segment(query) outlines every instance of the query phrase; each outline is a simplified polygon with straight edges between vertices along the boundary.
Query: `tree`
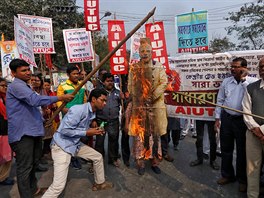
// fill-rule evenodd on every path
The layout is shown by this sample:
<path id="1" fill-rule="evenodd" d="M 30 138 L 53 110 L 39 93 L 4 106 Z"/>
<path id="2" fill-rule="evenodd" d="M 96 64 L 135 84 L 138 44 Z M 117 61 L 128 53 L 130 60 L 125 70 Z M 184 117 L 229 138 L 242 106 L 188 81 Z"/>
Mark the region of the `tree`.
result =
<path id="1" fill-rule="evenodd" d="M 235 46 L 237 46 L 229 40 L 229 37 L 228 39 L 225 35 L 225 37 L 221 38 L 220 37 L 214 38 L 210 41 L 209 48 L 209 52 L 214 52 L 218 53 L 219 52 L 223 52 L 235 50 Z"/>
<path id="2" fill-rule="evenodd" d="M 225 19 L 230 21 L 234 24 L 233 25 L 228 27 L 227 30 L 229 35 L 237 31 L 237 35 L 240 42 L 240 46 L 243 48 L 259 49 L 263 49 L 264 45 L 263 39 L 262 39 L 264 35 L 264 9 L 263 0 L 258 0 L 258 1 L 251 3 L 244 4 L 240 9 L 239 11 L 235 12 L 230 12 L 229 14 L 230 16 Z"/>

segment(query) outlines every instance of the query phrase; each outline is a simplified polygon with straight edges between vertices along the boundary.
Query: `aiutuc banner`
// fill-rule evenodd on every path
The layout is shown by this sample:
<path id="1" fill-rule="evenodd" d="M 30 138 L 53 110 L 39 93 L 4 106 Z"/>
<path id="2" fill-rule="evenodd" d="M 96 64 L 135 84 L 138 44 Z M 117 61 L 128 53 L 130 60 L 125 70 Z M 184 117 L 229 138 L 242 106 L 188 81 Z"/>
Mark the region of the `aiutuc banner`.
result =
<path id="1" fill-rule="evenodd" d="M 175 117 L 190 118 L 200 120 L 214 120 L 214 115 L 215 105 L 197 100 L 202 99 L 215 104 L 217 97 L 217 93 L 222 81 L 226 78 L 231 76 L 230 67 L 232 60 L 237 57 L 242 57 L 246 59 L 248 63 L 249 76 L 258 77 L 258 73 L 257 66 L 259 61 L 264 55 L 264 50 L 253 50 L 251 51 L 245 51 L 241 52 L 237 51 L 213 54 L 190 54 L 177 57 L 169 57 L 170 72 L 169 81 L 171 87 L 173 91 L 169 91 L 165 93 L 167 103 L 168 115 L 171 117 Z M 187 96 L 189 96 L 195 97 L 193 98 Z"/>
<path id="2" fill-rule="evenodd" d="M 208 51 L 208 28 L 207 15 L 207 11 L 198 11 L 200 12 L 195 12 L 183 14 L 176 16 L 175 21 L 176 19 L 176 27 L 178 46 L 178 53 L 194 52 L 203 51 Z"/>
<path id="3" fill-rule="evenodd" d="M 146 32 L 146 36 L 150 38 L 151 42 L 152 50 L 153 51 L 152 58 L 156 61 L 160 62 L 161 64 L 165 66 L 167 72 L 169 67 L 168 60 L 167 52 L 165 35 L 164 30 L 164 26 L 162 21 L 158 21 L 160 22 L 150 23 L 146 24 L 145 26 Z"/>
<path id="4" fill-rule="evenodd" d="M 100 31 L 100 26 L 99 9 L 99 0 L 84 0 L 84 16 L 85 26 L 87 31 Z"/>
<path id="5" fill-rule="evenodd" d="M 85 28 L 79 28 L 75 29 L 64 29 L 63 31 L 63 35 L 64 41 L 67 57 L 69 63 L 73 63 L 90 61 L 94 60 L 94 54 L 93 49 L 91 36 L 91 32 L 86 30 Z"/>
<path id="6" fill-rule="evenodd" d="M 33 32 L 33 45 L 34 53 L 37 54 L 54 54 L 55 52 L 53 37 L 52 18 L 43 17 L 39 16 L 26 15 L 22 14 L 18 14 L 18 18 L 26 24 Z"/>
<path id="7" fill-rule="evenodd" d="M 108 41 L 109 51 L 111 51 L 121 42 L 124 37 L 125 39 L 125 30 L 124 21 L 120 20 L 109 20 L 108 23 Z M 115 75 L 122 74 L 127 74 L 128 72 L 128 63 L 126 57 L 126 44 L 124 43 L 115 53 L 110 59 L 110 62 L 111 74 Z"/>
<path id="8" fill-rule="evenodd" d="M 3 41 L 1 42 L 0 43 L 1 51 L 1 55 L 2 73 L 2 77 L 10 81 L 12 80 L 11 70 L 9 68 L 9 63 L 14 59 L 19 57 L 16 46 L 15 41 Z"/>

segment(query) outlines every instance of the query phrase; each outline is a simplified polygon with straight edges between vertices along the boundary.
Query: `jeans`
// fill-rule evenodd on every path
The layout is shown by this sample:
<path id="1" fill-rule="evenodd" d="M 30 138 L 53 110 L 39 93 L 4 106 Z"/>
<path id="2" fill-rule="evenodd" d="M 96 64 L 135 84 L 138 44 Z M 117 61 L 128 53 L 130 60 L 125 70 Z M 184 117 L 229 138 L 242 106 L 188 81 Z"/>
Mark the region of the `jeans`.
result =
<path id="1" fill-rule="evenodd" d="M 247 128 L 243 120 L 243 116 L 232 116 L 224 111 L 222 112 L 221 119 L 220 135 L 221 151 L 222 160 L 221 167 L 221 173 L 223 177 L 232 179 L 235 178 L 235 174 L 233 164 L 232 165 L 233 160 L 234 142 L 236 142 L 236 155 L 237 153 L 236 162 L 236 177 L 239 182 L 246 184 L 247 180 L 246 175 L 246 132 Z"/>
<path id="2" fill-rule="evenodd" d="M 16 163 L 17 171 L 16 169 L 17 177 L 17 181 L 19 193 L 21 198 L 33 198 L 33 194 L 36 193 L 36 192 L 38 188 L 37 183 L 37 179 L 35 175 L 35 169 L 37 168 L 42 152 L 42 137 L 23 136 L 20 141 L 15 142 L 10 144 L 11 148 L 15 152 L 16 156 Z"/>
<path id="3" fill-rule="evenodd" d="M 117 119 L 110 122 L 108 122 L 104 128 L 105 128 L 105 132 L 107 132 L 103 135 L 97 135 L 96 137 L 95 150 L 96 150 L 102 154 L 103 156 L 105 155 L 104 146 L 104 142 L 106 133 L 108 134 L 108 163 L 112 163 L 118 159 L 119 157 L 119 152 L 118 154 L 119 146 L 119 119 Z"/>
<path id="4" fill-rule="evenodd" d="M 216 139 L 216 134 L 214 130 L 214 121 L 208 121 L 196 120 L 196 126 L 197 138 L 196 142 L 197 156 L 198 160 L 203 161 L 203 142 L 204 130 L 204 126 L 207 125 L 208 129 L 209 140 L 210 144 L 210 162 L 211 162 L 215 161 L 216 157 L 216 146 L 217 148 Z"/>

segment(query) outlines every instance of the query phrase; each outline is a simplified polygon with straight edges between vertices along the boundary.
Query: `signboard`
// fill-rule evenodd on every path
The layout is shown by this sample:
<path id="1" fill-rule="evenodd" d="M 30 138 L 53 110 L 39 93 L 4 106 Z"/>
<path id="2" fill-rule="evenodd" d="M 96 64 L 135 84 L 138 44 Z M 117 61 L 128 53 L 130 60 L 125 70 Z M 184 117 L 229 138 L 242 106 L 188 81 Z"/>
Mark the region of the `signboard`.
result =
<path id="1" fill-rule="evenodd" d="M 195 12 L 183 14 L 176 16 L 176 29 L 178 40 L 177 38 L 178 44 L 178 53 L 193 52 L 204 51 L 208 51 L 208 28 L 207 15 L 207 11 L 198 11 L 200 12 Z"/>
<path id="2" fill-rule="evenodd" d="M 4 41 L 0 42 L 1 51 L 1 55 L 2 73 L 2 77 L 8 80 L 8 81 L 12 81 L 13 78 L 11 74 L 11 70 L 9 68 L 9 63 L 14 59 L 19 57 L 16 46 L 15 41 Z"/>
<path id="3" fill-rule="evenodd" d="M 21 21 L 16 17 L 14 17 L 14 26 L 15 40 L 19 55 L 19 57 L 27 62 L 33 66 L 37 67 L 35 60 L 33 49 L 33 32 Z"/>
<path id="4" fill-rule="evenodd" d="M 50 54 L 55 53 L 55 51 L 53 39 L 53 35 L 52 20 L 51 18 L 36 16 L 28 15 L 18 14 L 18 18 L 24 22 L 33 32 L 33 41 L 34 53 L 37 54 Z"/>
<path id="5" fill-rule="evenodd" d="M 99 9 L 99 0 L 84 0 L 84 12 L 85 26 L 87 31 L 100 31 L 100 26 Z"/>
<path id="6" fill-rule="evenodd" d="M 79 28 L 77 29 L 67 29 L 63 30 L 63 34 L 65 47 L 68 61 L 69 63 L 73 63 L 91 61 L 94 59 L 93 49 L 91 36 L 91 32 L 87 32 L 85 28 Z"/>
<path id="7" fill-rule="evenodd" d="M 131 47 L 130 58 L 130 62 L 131 64 L 136 63 L 140 60 L 139 52 L 140 42 L 140 38 L 146 37 L 145 33 L 141 32 L 135 32 L 131 37 Z"/>
<path id="8" fill-rule="evenodd" d="M 215 106 L 189 97 L 190 96 L 208 101 L 216 104 L 217 93 L 222 81 L 231 75 L 230 70 L 231 61 L 236 57 L 244 57 L 248 62 L 248 69 L 251 77 L 258 77 L 258 71 L 257 66 L 259 61 L 264 55 L 264 50 L 256 50 L 250 51 L 237 52 L 239 51 L 214 54 L 192 54 L 175 57 L 169 57 L 170 70 L 173 75 L 168 78 L 173 89 L 175 84 L 179 84 L 179 90 L 168 92 L 165 95 L 167 102 L 168 113 L 169 117 L 179 117 L 196 119 L 201 120 L 214 120 L 214 112 Z M 174 74 L 179 74 L 179 78 L 175 78 L 171 77 L 174 76 L 178 76 Z M 182 94 L 176 94 L 178 91 Z M 177 83 L 173 80 L 176 79 Z"/>
<path id="9" fill-rule="evenodd" d="M 111 51 L 120 43 L 123 38 L 125 38 L 125 30 L 124 21 L 118 20 L 109 20 L 108 23 L 108 39 L 109 51 Z M 115 75 L 116 74 L 127 74 L 128 72 L 128 65 L 126 57 L 126 44 L 124 43 L 115 53 L 110 59 L 110 62 L 111 74 Z"/>
<path id="10" fill-rule="evenodd" d="M 152 54 L 152 58 L 156 61 L 160 62 L 166 69 L 167 72 L 169 68 L 168 60 L 166 44 L 164 29 L 163 22 L 156 22 L 154 23 L 149 23 L 145 25 L 146 31 L 146 37 L 150 38 L 151 42 L 152 49 L 153 53 Z"/>

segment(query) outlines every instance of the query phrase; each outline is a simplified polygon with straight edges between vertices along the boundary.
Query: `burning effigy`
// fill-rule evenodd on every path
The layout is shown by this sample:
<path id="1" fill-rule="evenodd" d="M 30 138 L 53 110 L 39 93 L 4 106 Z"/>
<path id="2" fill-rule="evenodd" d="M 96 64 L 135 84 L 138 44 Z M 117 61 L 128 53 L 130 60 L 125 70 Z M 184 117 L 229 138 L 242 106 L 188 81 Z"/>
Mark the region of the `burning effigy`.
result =
<path id="1" fill-rule="evenodd" d="M 167 124 L 166 107 L 164 101 L 164 92 L 166 89 L 168 80 L 163 65 L 156 61 L 152 60 L 152 50 L 149 38 L 142 38 L 140 41 L 139 55 L 140 53 L 140 62 L 130 65 L 128 84 L 128 90 L 132 98 L 131 113 L 129 125 L 129 135 L 134 137 L 133 148 L 133 154 L 137 162 L 139 174 L 144 172 L 144 160 L 151 159 L 152 165 L 152 169 L 158 169 L 158 160 L 161 156 L 160 136 L 166 133 Z"/>

